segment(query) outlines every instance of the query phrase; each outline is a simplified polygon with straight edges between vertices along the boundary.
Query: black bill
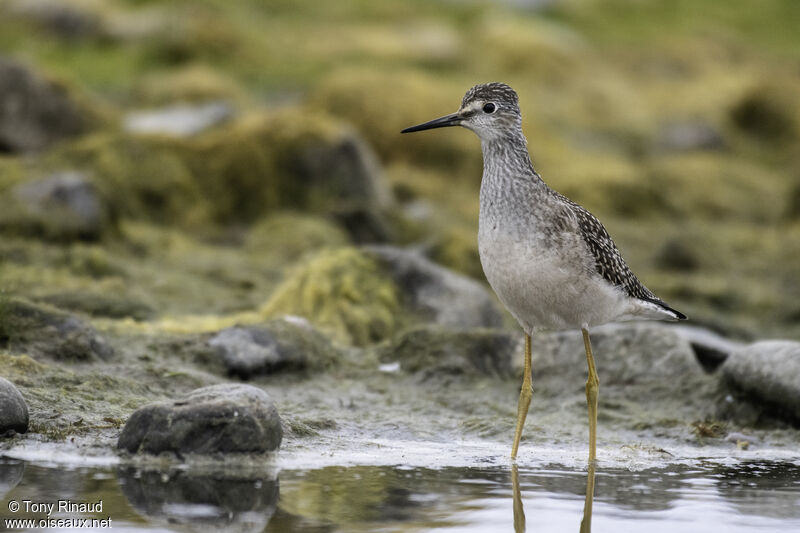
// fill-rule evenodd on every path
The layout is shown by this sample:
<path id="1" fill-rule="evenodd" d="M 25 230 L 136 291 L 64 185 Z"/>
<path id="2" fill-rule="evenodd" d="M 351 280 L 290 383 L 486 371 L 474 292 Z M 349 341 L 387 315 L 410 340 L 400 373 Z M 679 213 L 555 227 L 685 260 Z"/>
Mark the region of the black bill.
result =
<path id="1" fill-rule="evenodd" d="M 450 115 L 444 116 L 418 125 L 407 128 L 401 131 L 401 133 L 408 133 L 431 129 L 444 127 L 455 126 L 459 125 L 461 120 L 458 114 L 452 114 Z"/>

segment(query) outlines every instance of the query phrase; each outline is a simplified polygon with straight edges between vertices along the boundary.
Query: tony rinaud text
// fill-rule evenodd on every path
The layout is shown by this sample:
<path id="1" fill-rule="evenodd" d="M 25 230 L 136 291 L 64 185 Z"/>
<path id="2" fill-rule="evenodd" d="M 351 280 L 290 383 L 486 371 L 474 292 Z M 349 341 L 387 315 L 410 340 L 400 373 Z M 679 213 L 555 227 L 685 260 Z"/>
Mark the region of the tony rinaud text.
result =
<path id="1" fill-rule="evenodd" d="M 25 512 L 36 513 L 45 513 L 49 516 L 56 511 L 60 513 L 102 513 L 103 505 L 102 499 L 95 502 L 77 502 L 70 500 L 59 500 L 52 502 L 35 502 L 31 500 L 21 500 L 22 508 Z"/>

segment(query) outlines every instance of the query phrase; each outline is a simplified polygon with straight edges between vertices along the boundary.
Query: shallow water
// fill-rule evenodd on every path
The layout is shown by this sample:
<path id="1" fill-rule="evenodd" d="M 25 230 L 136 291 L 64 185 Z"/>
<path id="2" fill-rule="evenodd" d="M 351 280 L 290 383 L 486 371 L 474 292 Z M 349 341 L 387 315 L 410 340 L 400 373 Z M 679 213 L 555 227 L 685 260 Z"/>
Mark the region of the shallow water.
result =
<path id="1" fill-rule="evenodd" d="M 66 499 L 74 503 L 103 503 L 101 512 L 53 512 L 49 518 L 111 518 L 113 530 L 317 532 L 340 531 L 537 531 L 579 531 L 583 517 L 588 472 L 557 465 L 512 470 L 507 467 L 446 467 L 438 469 L 390 466 L 328 466 L 310 470 L 288 469 L 258 477 L 229 473 L 200 473 L 189 470 L 151 472 L 128 466 L 68 467 L 0 458 L 0 518 L 47 519 L 47 512 L 9 512 L 11 502 L 51 503 Z M 597 472 L 591 524 L 592 531 L 714 532 L 800 531 L 800 464 L 789 462 L 749 462 L 732 465 L 701 461 L 691 466 L 679 465 L 635 471 L 601 467 Z M 2 523 L 0 530 L 9 530 L 12 524 Z"/>

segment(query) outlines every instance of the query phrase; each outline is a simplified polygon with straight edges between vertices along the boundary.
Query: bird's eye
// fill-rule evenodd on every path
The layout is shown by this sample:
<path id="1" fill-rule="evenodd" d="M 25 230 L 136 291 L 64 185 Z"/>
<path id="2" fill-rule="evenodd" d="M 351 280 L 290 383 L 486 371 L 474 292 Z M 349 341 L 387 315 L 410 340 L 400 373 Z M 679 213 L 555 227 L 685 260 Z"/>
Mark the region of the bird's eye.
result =
<path id="1" fill-rule="evenodd" d="M 496 108 L 496 104 L 489 102 L 491 103 L 486 103 L 483 107 L 483 111 L 488 114 L 495 112 Z"/>

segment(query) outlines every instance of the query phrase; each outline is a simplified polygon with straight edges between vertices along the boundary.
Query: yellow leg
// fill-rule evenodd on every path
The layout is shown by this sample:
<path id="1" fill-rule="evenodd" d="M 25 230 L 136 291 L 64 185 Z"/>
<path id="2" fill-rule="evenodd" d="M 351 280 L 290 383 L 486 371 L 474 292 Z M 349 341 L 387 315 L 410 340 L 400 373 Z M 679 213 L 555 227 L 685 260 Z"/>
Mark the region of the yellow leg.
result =
<path id="1" fill-rule="evenodd" d="M 588 366 L 588 377 L 586 385 L 586 394 L 588 406 L 589 418 L 589 439 L 590 443 L 589 458 L 589 464 L 594 466 L 596 459 L 596 440 L 597 418 L 598 399 L 599 383 L 595 367 L 588 330 L 584 327 L 582 331 Z"/>
<path id="2" fill-rule="evenodd" d="M 532 379 L 531 374 L 532 370 L 531 353 L 531 336 L 526 334 L 525 339 L 525 356 L 523 381 L 518 406 L 518 410 L 515 434 L 514 440 L 512 448 L 511 458 L 516 459 L 523 428 L 531 400 L 532 396 Z"/>

